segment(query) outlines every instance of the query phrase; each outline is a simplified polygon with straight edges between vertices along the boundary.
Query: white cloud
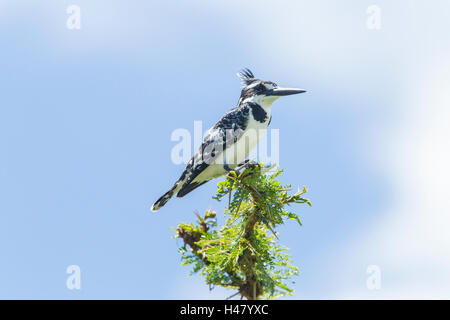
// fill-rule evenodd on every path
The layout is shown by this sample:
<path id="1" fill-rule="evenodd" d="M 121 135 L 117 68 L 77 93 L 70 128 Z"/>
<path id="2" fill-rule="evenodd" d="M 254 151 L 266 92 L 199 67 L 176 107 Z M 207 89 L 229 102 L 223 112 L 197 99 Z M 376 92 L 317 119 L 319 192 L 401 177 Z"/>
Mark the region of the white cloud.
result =
<path id="1" fill-rule="evenodd" d="M 382 268 L 382 290 L 375 294 L 360 288 L 344 288 L 337 293 L 340 298 L 450 298 L 450 199 L 449 195 L 450 187 L 450 82 L 449 75 L 448 53 L 434 58 L 432 65 L 428 65 L 423 73 L 409 80 L 407 106 L 403 111 L 401 120 L 393 130 L 386 133 L 378 142 L 387 146 L 378 149 L 379 155 L 373 154 L 374 160 L 393 182 L 393 203 L 390 210 L 381 215 L 382 219 L 369 230 L 364 230 L 345 250 L 353 254 L 347 258 L 347 266 L 363 261 L 372 261 Z M 354 252 L 360 252 L 355 257 Z"/>

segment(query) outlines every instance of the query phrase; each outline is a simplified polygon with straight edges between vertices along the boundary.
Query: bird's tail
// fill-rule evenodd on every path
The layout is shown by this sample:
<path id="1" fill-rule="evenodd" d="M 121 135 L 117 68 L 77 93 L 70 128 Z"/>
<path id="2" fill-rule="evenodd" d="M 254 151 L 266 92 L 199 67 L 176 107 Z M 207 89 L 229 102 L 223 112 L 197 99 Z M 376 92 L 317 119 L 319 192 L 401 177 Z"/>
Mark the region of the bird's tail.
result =
<path id="1" fill-rule="evenodd" d="M 151 210 L 151 211 L 155 212 L 157 211 L 167 203 L 173 196 L 175 194 L 180 190 L 183 184 L 180 180 L 176 182 L 172 188 L 163 195 L 152 205 Z"/>

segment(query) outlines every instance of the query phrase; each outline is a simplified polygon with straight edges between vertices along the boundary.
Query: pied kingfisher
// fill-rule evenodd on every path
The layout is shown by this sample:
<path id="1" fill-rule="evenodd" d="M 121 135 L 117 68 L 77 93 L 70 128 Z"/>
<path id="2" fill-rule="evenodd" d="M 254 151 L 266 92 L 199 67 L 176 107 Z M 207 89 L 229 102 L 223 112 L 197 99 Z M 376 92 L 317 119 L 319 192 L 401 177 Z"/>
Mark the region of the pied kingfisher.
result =
<path id="1" fill-rule="evenodd" d="M 182 197 L 201 185 L 212 179 L 222 176 L 244 163 L 246 159 L 258 143 L 260 137 L 264 135 L 267 128 L 271 121 L 271 104 L 281 96 L 296 94 L 306 92 L 302 89 L 282 88 L 273 82 L 256 79 L 252 72 L 247 68 L 237 74 L 241 80 L 243 87 L 237 107 L 230 110 L 206 133 L 202 144 L 197 153 L 191 158 L 182 174 L 171 189 L 158 199 L 152 206 L 151 210 L 156 211 L 166 204 L 169 199 L 176 193 L 178 197 Z"/>

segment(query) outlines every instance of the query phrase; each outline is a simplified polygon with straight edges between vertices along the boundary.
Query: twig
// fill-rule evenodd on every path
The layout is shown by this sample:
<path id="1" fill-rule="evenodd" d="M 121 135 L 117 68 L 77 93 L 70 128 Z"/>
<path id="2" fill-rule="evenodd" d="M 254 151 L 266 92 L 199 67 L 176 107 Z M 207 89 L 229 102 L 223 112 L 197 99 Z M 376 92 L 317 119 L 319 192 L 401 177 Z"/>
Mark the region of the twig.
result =
<path id="1" fill-rule="evenodd" d="M 236 291 L 236 293 L 232 295 L 225 299 L 228 300 L 232 298 L 241 293 L 239 290 L 237 293 Z"/>

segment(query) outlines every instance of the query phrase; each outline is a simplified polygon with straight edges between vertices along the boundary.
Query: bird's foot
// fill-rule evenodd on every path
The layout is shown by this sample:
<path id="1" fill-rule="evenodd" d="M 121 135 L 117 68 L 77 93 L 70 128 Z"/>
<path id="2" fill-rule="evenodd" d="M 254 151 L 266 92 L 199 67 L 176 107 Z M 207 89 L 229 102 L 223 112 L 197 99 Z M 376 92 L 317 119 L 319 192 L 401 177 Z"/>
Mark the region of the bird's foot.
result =
<path id="1" fill-rule="evenodd" d="M 259 163 L 253 160 L 246 159 L 246 160 L 237 165 L 234 171 L 239 175 L 241 172 L 242 171 L 246 169 L 252 169 L 259 165 Z"/>
<path id="2" fill-rule="evenodd" d="M 234 172 L 239 176 L 242 170 L 245 169 L 252 169 L 260 165 L 259 163 L 253 160 L 247 159 L 237 165 L 234 169 L 231 169 L 226 162 L 223 166 L 223 167 L 228 173 L 229 176 L 231 172 Z"/>
<path id="3" fill-rule="evenodd" d="M 237 167 L 234 169 L 233 169 L 226 163 L 224 163 L 223 167 L 226 172 L 227 172 L 227 176 L 231 176 L 233 175 L 232 172 L 236 173 L 235 174 L 239 172 L 237 169 Z"/>
<path id="4" fill-rule="evenodd" d="M 236 167 L 240 169 L 238 170 L 245 168 L 254 168 L 254 167 L 259 165 L 258 161 L 247 159 L 241 163 Z"/>
<path id="5" fill-rule="evenodd" d="M 230 168 L 227 163 L 224 163 L 223 168 L 229 173 L 232 171 L 234 170 Z"/>

